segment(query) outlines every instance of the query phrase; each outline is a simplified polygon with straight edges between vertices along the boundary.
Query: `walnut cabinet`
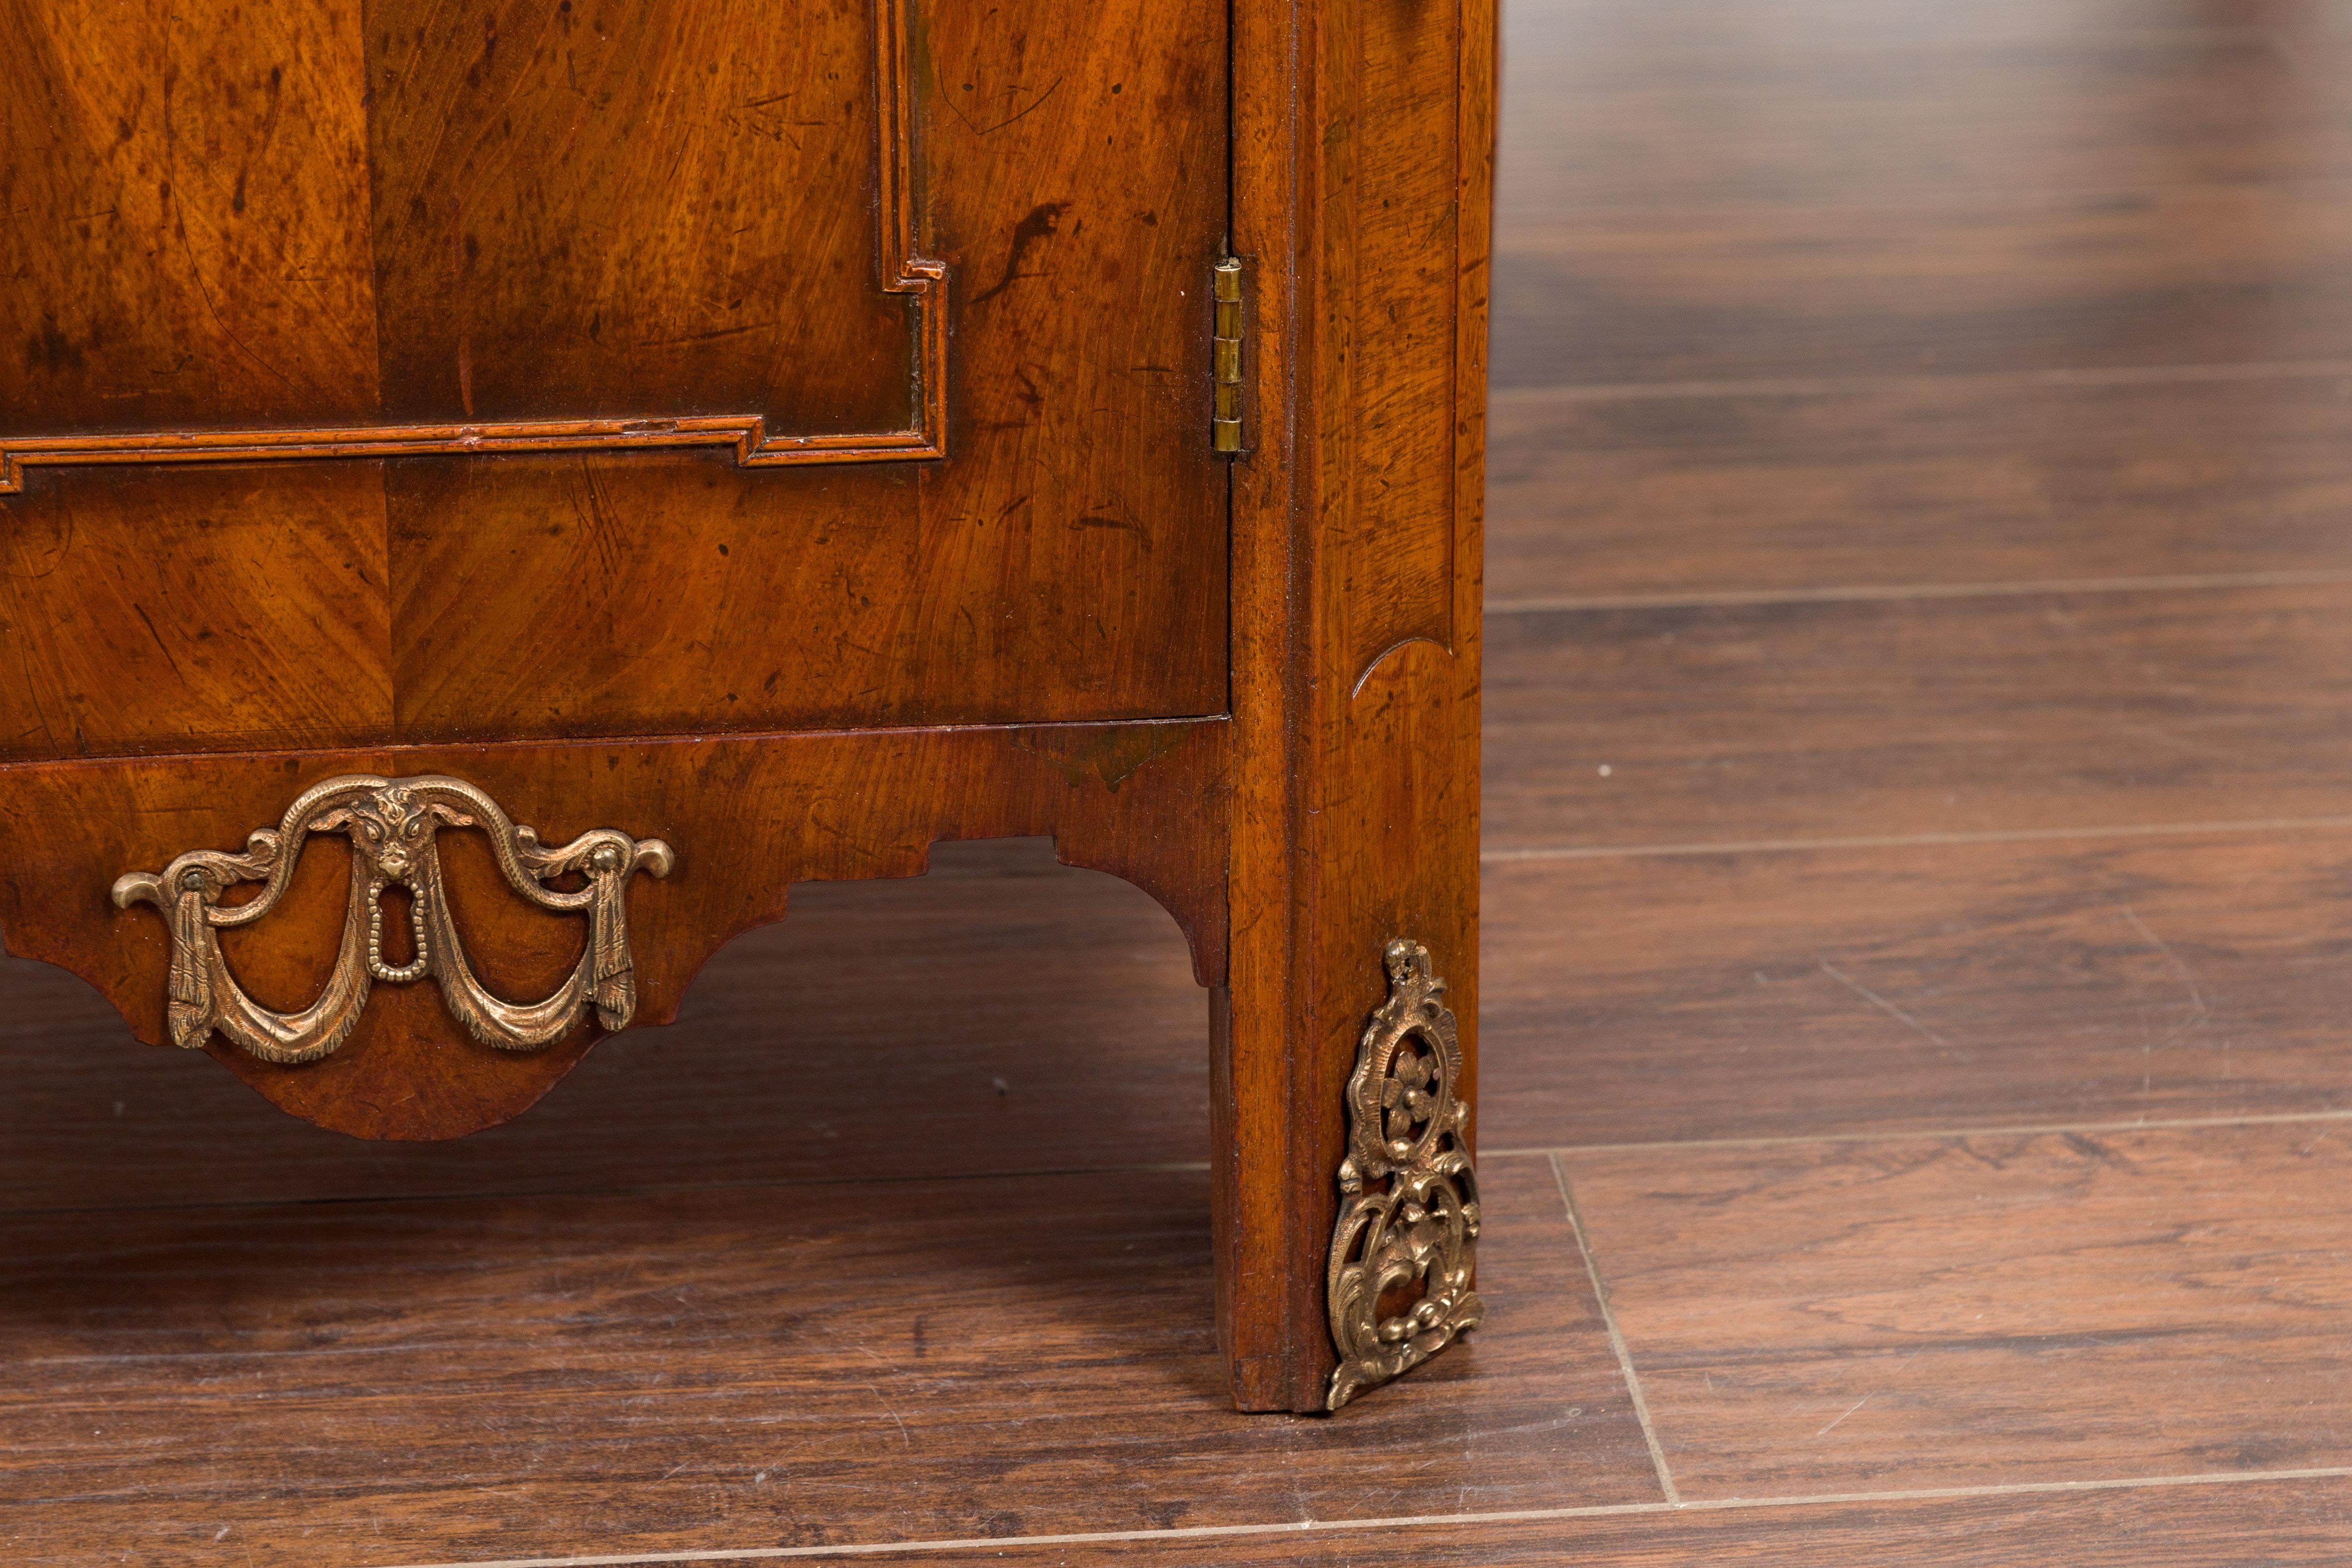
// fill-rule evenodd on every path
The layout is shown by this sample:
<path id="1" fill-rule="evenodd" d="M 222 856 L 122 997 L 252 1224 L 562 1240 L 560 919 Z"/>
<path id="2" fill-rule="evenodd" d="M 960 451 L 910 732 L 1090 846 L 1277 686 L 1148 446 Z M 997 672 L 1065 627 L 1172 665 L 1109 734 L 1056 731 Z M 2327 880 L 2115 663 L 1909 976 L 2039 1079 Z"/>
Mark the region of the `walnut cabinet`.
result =
<path id="1" fill-rule="evenodd" d="M 785 910 L 793 881 L 919 875 L 940 839 L 1051 834 L 1063 859 L 1131 879 L 1172 912 L 1212 996 L 1217 1307 L 1234 1399 L 1245 1409 L 1323 1409 L 1416 1362 L 1475 1321 L 1467 1127 L 1475 986 L 1479 519 L 1494 44 L 1489 0 L 4 0 L 12 59 L 0 88 L 0 827 L 9 841 L 0 924 L 10 951 L 68 967 L 103 993 L 150 1047 L 204 1049 L 289 1113 L 363 1138 L 450 1138 L 523 1113 L 608 1031 L 661 1025 L 716 947 Z"/>

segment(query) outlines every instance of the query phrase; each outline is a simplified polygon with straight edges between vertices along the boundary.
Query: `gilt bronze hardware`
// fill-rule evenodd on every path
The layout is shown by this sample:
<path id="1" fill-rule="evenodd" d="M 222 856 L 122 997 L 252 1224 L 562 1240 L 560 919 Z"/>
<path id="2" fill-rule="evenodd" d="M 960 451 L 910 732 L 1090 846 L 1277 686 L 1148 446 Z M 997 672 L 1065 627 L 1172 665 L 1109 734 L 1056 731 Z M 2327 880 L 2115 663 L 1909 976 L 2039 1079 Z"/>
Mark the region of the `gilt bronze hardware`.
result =
<path id="1" fill-rule="evenodd" d="M 182 1048 L 199 1048 L 215 1030 L 255 1056 L 283 1065 L 315 1061 L 335 1051 L 357 1025 L 373 981 L 396 985 L 433 976 L 451 1013 L 475 1040 L 506 1051 L 539 1051 L 572 1032 L 591 1006 L 608 1032 L 627 1027 L 636 1002 L 625 915 L 625 892 L 635 872 L 667 876 L 675 857 L 667 843 L 600 828 L 551 850 L 476 786 L 438 775 L 398 780 L 354 774 L 310 787 L 288 809 L 278 828 L 254 831 L 243 853 L 199 850 L 182 853 L 159 873 L 130 873 L 112 884 L 117 907 L 147 901 L 164 912 L 172 930 L 168 1019 L 172 1040 Z M 554 993 L 533 1004 L 509 1003 L 488 991 L 472 973 L 444 890 L 436 834 L 444 826 L 483 830 L 509 884 L 530 902 L 551 912 L 588 914 L 590 939 L 571 975 Z M 261 920 L 284 894 L 308 834 L 345 833 L 352 847 L 349 897 L 336 964 L 320 997 L 299 1012 L 277 1012 L 256 1003 L 229 974 L 216 932 Z M 408 891 L 415 946 L 410 961 L 395 967 L 384 959 L 382 900 L 393 885 Z M 220 902 L 231 885 L 263 881 L 258 895 L 234 906 Z M 574 874 L 583 880 L 575 890 L 550 885 Z"/>
<path id="2" fill-rule="evenodd" d="M 1213 451 L 1238 455 L 1244 449 L 1242 357 L 1244 332 L 1241 260 L 1228 257 L 1218 262 L 1213 273 Z"/>
<path id="3" fill-rule="evenodd" d="M 1343 1201 L 1328 1259 L 1327 1298 L 1331 1333 L 1340 1354 L 1325 1406 L 1335 1412 L 1361 1390 L 1391 1380 L 1432 1356 L 1483 1321 L 1484 1304 L 1472 1288 L 1479 1215 L 1472 1160 L 1465 1136 L 1470 1109 L 1458 1099 L 1463 1061 L 1454 1016 L 1442 1002 L 1444 987 L 1423 946 L 1401 939 L 1389 942 L 1382 955 L 1391 991 L 1361 1036 L 1358 1066 L 1349 1084 L 1349 1152 L 1338 1169 Z M 1382 1301 L 1393 1298 L 1396 1310 L 1383 1313 Z"/>

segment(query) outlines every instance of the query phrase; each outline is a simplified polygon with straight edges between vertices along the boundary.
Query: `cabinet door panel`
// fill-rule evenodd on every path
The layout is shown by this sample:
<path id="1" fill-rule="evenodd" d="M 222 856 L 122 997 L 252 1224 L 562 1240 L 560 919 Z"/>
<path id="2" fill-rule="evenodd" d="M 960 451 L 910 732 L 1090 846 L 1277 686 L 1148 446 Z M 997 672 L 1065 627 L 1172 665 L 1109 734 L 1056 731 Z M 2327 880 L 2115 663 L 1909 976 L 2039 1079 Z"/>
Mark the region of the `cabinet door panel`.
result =
<path id="1" fill-rule="evenodd" d="M 923 231 L 950 267 L 949 455 L 943 462 L 763 470 L 690 453 L 402 459 L 390 476 L 402 738 L 425 740 L 891 723 L 1085 719 L 1220 712 L 1224 705 L 1224 473 L 1204 449 L 1207 310 L 1191 308 L 1222 241 L 1223 118 L 1221 16 L 1205 5 L 1133 0 L 1088 7 L 1035 1 L 994 11 L 937 7 L 917 32 L 930 67 L 915 80 Z"/>
<path id="2" fill-rule="evenodd" d="M 785 431 L 881 431 L 911 425 L 909 305 L 877 287 L 877 161 L 908 151 L 881 144 L 877 106 L 877 16 L 867 0 L 810 0 L 782 7 L 700 0 L 488 0 L 453 8 L 442 0 L 369 0 L 367 25 L 373 225 L 386 416 L 422 421 L 756 413 Z"/>
<path id="3" fill-rule="evenodd" d="M 324 595 L 377 643 L 391 698 L 368 721 L 404 742 L 1193 715 L 1225 706 L 1226 468 L 1206 451 L 1207 271 L 1223 246 L 1227 120 L 1224 8 L 1210 0 L 1029 0 L 985 8 L 847 0 L 750 8 L 720 0 L 375 0 L 287 13 L 4 1 L 32 65 L 0 80 L 0 175 L 13 207 L 40 215 L 0 239 L 26 287 L 0 305 L 19 350 L 0 359 L 0 520 L 37 538 L 77 526 L 74 549 L 93 562 L 140 550 L 145 513 L 92 507 L 115 464 L 168 489 L 184 463 L 241 462 L 245 522 L 268 528 L 376 534 L 380 573 L 321 580 L 315 549 L 242 563 L 241 591 L 297 605 Z M 318 642 L 255 619 L 194 624 L 132 594 L 167 663 L 226 636 L 230 706 L 267 716 L 272 662 L 319 658 Z M 131 706 L 99 752 L 354 742 L 312 716 L 224 727 Z M 30 741 L 19 755 L 72 755 L 79 744 Z"/>
<path id="4" fill-rule="evenodd" d="M 259 6 L 233 0 L 0 0 L 0 28 L 10 59 L 0 78 L 0 449 L 25 436 L 354 422 L 375 416 L 378 387 L 360 0 Z"/>
<path id="5" fill-rule="evenodd" d="M 382 465 L 358 463 L 99 469 L 37 495 L 0 496 L 0 762 L 278 747 L 313 748 L 379 744 L 391 739 L 394 716 Z"/>

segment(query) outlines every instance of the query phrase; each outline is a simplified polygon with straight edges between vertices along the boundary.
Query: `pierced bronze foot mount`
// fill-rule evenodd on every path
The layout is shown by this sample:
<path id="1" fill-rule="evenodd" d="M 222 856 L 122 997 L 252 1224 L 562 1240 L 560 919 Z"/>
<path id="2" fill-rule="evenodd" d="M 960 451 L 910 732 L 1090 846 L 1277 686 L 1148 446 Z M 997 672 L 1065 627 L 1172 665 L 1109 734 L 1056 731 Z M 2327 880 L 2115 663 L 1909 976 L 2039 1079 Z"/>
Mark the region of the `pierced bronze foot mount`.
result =
<path id="1" fill-rule="evenodd" d="M 1445 982 L 1434 975 L 1428 952 L 1417 943 L 1401 939 L 1389 942 L 1382 955 L 1391 991 L 1362 1035 L 1358 1065 L 1349 1085 L 1349 1151 L 1338 1171 L 1343 1201 L 1328 1254 L 1327 1294 L 1330 1330 L 1340 1356 L 1325 1405 L 1335 1412 L 1363 1389 L 1391 1381 L 1431 1357 L 1483 1321 L 1484 1304 L 1472 1288 L 1479 1215 L 1473 1166 L 1465 1135 L 1470 1109 L 1458 1099 L 1463 1061 L 1454 1016 L 1442 1002 Z"/>
<path id="2" fill-rule="evenodd" d="M 352 774 L 313 785 L 289 808 L 278 827 L 255 830 L 243 853 L 196 849 L 177 856 L 160 873 L 131 873 L 116 880 L 111 894 L 118 908 L 145 901 L 163 911 L 172 931 L 168 1018 L 172 1040 L 182 1048 L 199 1048 L 216 1031 L 264 1061 L 289 1065 L 320 1060 L 341 1046 L 359 1021 L 373 981 L 396 984 L 433 977 L 451 1013 L 477 1042 L 520 1053 L 542 1050 L 569 1034 L 592 1006 L 608 1032 L 627 1027 L 636 1002 L 625 913 L 625 890 L 636 871 L 667 876 L 675 858 L 666 842 L 595 829 L 558 848 L 543 848 L 531 827 L 517 825 L 486 792 L 455 777 L 425 776 L 402 779 Z M 534 1004 L 509 1003 L 488 991 L 472 973 L 446 898 L 435 836 L 442 827 L 479 828 L 488 837 L 505 878 L 516 893 L 544 910 L 589 915 L 589 941 L 571 975 L 556 991 Z M 278 1012 L 255 1002 L 230 975 L 217 931 L 258 922 L 276 905 L 289 884 L 307 835 L 342 831 L 352 847 L 350 890 L 337 961 L 319 998 L 299 1012 Z M 407 890 L 415 949 L 409 962 L 394 967 L 383 958 L 382 899 L 393 885 Z M 257 881 L 265 883 L 257 896 L 233 906 L 220 902 L 230 886 Z M 575 875 L 582 884 L 570 890 L 550 884 Z"/>

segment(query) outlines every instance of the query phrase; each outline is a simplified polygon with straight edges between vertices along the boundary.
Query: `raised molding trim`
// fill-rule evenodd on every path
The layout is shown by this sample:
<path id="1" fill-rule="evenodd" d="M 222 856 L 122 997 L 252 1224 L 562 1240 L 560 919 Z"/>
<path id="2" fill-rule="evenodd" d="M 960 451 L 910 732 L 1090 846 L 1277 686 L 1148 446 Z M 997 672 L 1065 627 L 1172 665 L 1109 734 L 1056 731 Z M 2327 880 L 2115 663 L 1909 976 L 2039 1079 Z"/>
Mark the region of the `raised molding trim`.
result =
<path id="1" fill-rule="evenodd" d="M 383 457 L 418 455 L 731 447 L 737 465 L 747 467 L 933 459 L 946 456 L 947 265 L 914 254 L 912 106 L 908 63 L 908 0 L 876 0 L 879 243 L 885 292 L 908 298 L 914 319 L 916 352 L 911 369 L 913 428 L 881 433 L 809 435 L 772 433 L 761 414 L 504 421 L 20 437 L 0 435 L 0 494 L 19 493 L 26 466 Z"/>

